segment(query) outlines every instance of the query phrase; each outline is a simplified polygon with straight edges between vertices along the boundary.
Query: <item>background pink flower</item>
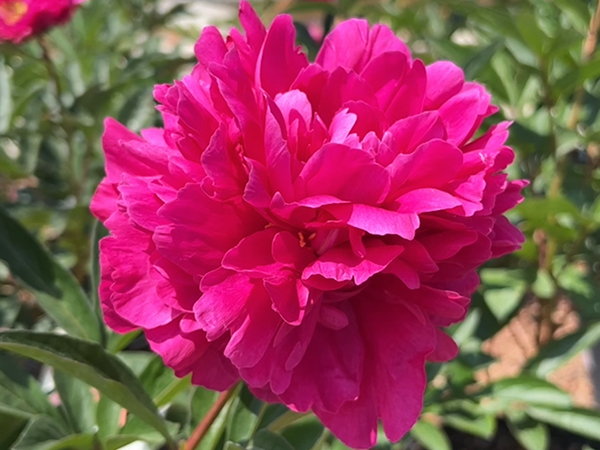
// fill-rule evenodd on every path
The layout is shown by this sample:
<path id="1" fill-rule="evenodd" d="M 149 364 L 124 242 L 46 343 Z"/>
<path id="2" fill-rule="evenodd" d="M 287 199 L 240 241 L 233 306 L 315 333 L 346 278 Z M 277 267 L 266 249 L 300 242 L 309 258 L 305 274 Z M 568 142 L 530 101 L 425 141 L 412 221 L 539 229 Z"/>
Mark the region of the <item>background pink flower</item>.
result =
<path id="1" fill-rule="evenodd" d="M 387 27 L 353 19 L 342 23 L 327 37 L 314 65 L 295 46 L 295 32 L 290 16 L 278 16 L 267 31 L 249 5 L 244 1 L 239 12 L 245 35 L 234 29 L 225 41 L 215 27 L 207 27 L 195 47 L 198 63 L 191 74 L 171 85 L 156 86 L 155 95 L 164 119 L 164 129 L 143 130 L 141 138 L 109 118 L 103 140 L 107 175 L 93 199 L 92 210 L 112 233 L 101 242 L 102 281 L 100 295 L 107 324 L 120 333 L 142 328 L 151 346 L 180 377 L 192 372 L 193 383 L 222 391 L 241 378 L 261 400 L 284 403 L 295 411 L 312 410 L 345 444 L 362 449 L 375 445 L 379 420 L 391 441 L 399 440 L 414 424 L 421 412 L 426 384 L 425 361 L 445 361 L 457 355 L 456 345 L 440 328 L 464 319 L 471 294 L 478 287 L 477 266 L 519 248 L 523 236 L 502 214 L 521 201 L 522 181 L 509 182 L 503 171 L 514 157 L 506 144 L 508 123 L 501 123 L 480 134 L 480 124 L 497 110 L 483 86 L 465 81 L 462 70 L 448 61 L 424 66 Z"/>
<path id="2" fill-rule="evenodd" d="M 0 42 L 5 41 L 10 41 L 15 43 L 19 43 L 31 37 L 42 33 L 54 26 L 64 23 L 70 19 L 73 12 L 76 8 L 84 0 L 0 0 Z"/>

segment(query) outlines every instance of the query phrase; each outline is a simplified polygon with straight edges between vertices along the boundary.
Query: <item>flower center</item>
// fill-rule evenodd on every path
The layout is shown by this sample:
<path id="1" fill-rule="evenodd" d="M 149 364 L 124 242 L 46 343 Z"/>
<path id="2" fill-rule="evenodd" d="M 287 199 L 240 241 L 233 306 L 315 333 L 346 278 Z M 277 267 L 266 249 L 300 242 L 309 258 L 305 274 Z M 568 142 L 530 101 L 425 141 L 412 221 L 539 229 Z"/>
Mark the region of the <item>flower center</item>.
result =
<path id="1" fill-rule="evenodd" d="M 15 24 L 21 20 L 27 13 L 29 8 L 28 4 L 22 0 L 9 0 L 0 4 L 0 19 L 5 22 L 6 25 L 11 26 Z"/>

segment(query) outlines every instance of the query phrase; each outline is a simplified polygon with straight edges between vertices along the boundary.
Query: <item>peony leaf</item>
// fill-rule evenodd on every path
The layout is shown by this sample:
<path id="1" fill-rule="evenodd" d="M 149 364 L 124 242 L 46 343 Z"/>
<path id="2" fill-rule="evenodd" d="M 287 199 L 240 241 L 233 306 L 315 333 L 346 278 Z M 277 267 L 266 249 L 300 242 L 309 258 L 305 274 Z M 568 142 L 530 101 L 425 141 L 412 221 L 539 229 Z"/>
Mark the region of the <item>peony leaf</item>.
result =
<path id="1" fill-rule="evenodd" d="M 600 341 L 600 323 L 589 326 L 586 330 L 585 328 L 568 335 L 563 338 L 551 342 L 540 350 L 540 352 L 531 360 L 525 368 L 532 371 L 541 377 L 546 376 L 560 367 L 580 352 L 591 347 Z"/>
<path id="2" fill-rule="evenodd" d="M 67 450 L 75 448 L 79 450 L 94 450 L 97 446 L 97 441 L 93 433 L 67 436 L 62 435 L 55 427 L 55 422 L 47 417 L 41 416 L 30 422 L 13 448 L 13 450 Z"/>
<path id="3" fill-rule="evenodd" d="M 27 425 L 28 418 L 17 414 L 16 415 L 9 411 L 5 411 L 0 405 L 0 422 L 2 425 L 2 433 L 0 433 L 0 449 L 12 449 L 15 442 Z"/>
<path id="4" fill-rule="evenodd" d="M 294 447 L 283 437 L 268 430 L 264 429 L 257 432 L 252 439 L 251 443 L 248 447 L 249 449 L 272 450 L 294 450 Z"/>
<path id="5" fill-rule="evenodd" d="M 67 333 L 80 338 L 92 340 L 98 340 L 100 336 L 100 324 L 93 312 L 91 306 L 77 281 L 70 272 L 54 261 L 42 246 L 21 224 L 0 207 L 0 259 L 6 261 L 13 275 L 17 277 L 33 291 L 42 307 Z"/>
<path id="6" fill-rule="evenodd" d="M 48 333 L 36 333 L 24 331 L 7 331 L 0 334 L 0 349 L 11 351 L 36 360 L 63 371 L 85 382 L 110 398 L 150 425 L 164 436 L 170 444 L 174 446 L 165 422 L 160 416 L 156 407 L 135 376 L 119 359 L 103 350 L 100 345 L 66 336 L 55 335 Z"/>
<path id="7" fill-rule="evenodd" d="M 58 423 L 57 427 L 61 429 L 66 433 L 68 429 L 67 425 L 63 418 L 56 408 L 49 403 L 48 399 L 35 378 L 19 367 L 19 361 L 7 354 L 0 354 L 0 409 L 11 415 L 25 418 L 29 418 L 40 415 L 50 417 L 56 420 Z"/>
<path id="8" fill-rule="evenodd" d="M 109 399 L 106 395 L 102 394 L 98 403 L 96 410 L 96 423 L 98 427 L 98 434 L 101 439 L 105 439 L 118 434 L 120 427 L 119 421 L 121 416 L 122 408 L 120 405 Z"/>
<path id="9" fill-rule="evenodd" d="M 41 245 L 21 224 L 10 216 L 4 209 L 0 208 L 0 258 L 7 263 L 13 275 L 17 277 L 31 288 L 58 297 L 62 294 L 56 285 L 56 275 L 53 269 L 53 262 Z"/>
<path id="10" fill-rule="evenodd" d="M 281 435 L 297 450 L 310 450 L 314 448 L 318 448 L 318 443 L 328 435 L 323 426 L 316 417 L 312 415 L 309 415 L 304 418 L 294 423 L 282 430 Z"/>
<path id="11" fill-rule="evenodd" d="M 585 437 L 598 440 L 600 437 L 600 413 L 596 411 L 579 408 L 574 408 L 566 410 L 547 409 L 540 407 L 529 407 L 525 412 L 534 419 Z"/>
<path id="12" fill-rule="evenodd" d="M 195 427 L 208 412 L 218 397 L 220 393 L 208 390 L 202 387 L 197 387 L 191 400 L 191 425 Z M 222 436 L 226 426 L 228 417 L 230 413 L 232 403 L 230 400 L 217 417 L 215 421 L 208 431 L 206 435 L 202 440 L 199 450 L 206 450 L 214 448 Z"/>
<path id="13" fill-rule="evenodd" d="M 427 450 L 451 450 L 451 445 L 448 437 L 444 431 L 440 428 L 427 421 L 421 420 L 415 424 L 410 433 L 411 437 L 412 437 Z"/>
<path id="14" fill-rule="evenodd" d="M 233 399 L 225 436 L 228 441 L 239 442 L 249 439 L 254 431 L 258 428 L 257 422 L 263 410 L 266 406 L 252 395 L 246 386 L 242 386 L 239 395 Z"/>
<path id="15" fill-rule="evenodd" d="M 77 433 L 82 433 L 93 432 L 96 425 L 95 416 L 96 407 L 90 386 L 79 380 L 57 370 L 53 376 L 57 391 L 60 396 L 62 406 L 72 430 Z"/>
<path id="16" fill-rule="evenodd" d="M 547 450 L 549 442 L 549 431 L 547 426 L 528 417 L 521 411 L 510 411 L 506 411 L 506 415 L 507 424 L 511 432 L 520 444 L 527 450 Z"/>
<path id="17" fill-rule="evenodd" d="M 493 384 L 492 389 L 494 399 L 496 399 L 508 402 L 506 411 L 514 409 L 510 405 L 517 403 L 525 403 L 530 405 L 569 408 L 572 403 L 569 395 L 561 390 L 553 384 L 547 381 L 538 378 L 526 376 L 520 376 L 513 378 L 509 378 L 501 380 Z"/>
<path id="18" fill-rule="evenodd" d="M 139 377 L 142 385 L 151 397 L 157 406 L 160 407 L 170 403 L 175 396 L 190 386 L 190 377 L 180 378 L 175 377 L 173 370 L 165 366 L 160 358 L 156 357 L 147 365 Z"/>

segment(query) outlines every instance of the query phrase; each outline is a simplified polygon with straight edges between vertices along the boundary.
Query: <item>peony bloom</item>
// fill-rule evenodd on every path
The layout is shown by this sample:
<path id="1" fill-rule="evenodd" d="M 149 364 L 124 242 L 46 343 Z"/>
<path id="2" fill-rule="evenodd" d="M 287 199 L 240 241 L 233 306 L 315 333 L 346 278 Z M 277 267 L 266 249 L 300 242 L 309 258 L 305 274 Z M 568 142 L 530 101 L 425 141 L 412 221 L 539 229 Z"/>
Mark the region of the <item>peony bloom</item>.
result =
<path id="1" fill-rule="evenodd" d="M 93 198 L 92 210 L 112 234 L 101 241 L 101 301 L 107 324 L 119 333 L 142 328 L 152 348 L 180 377 L 192 373 L 192 383 L 223 391 L 241 378 L 261 400 L 284 403 L 296 412 L 312 410 L 333 433 L 351 447 L 366 448 L 375 444 L 379 420 L 391 441 L 397 441 L 412 427 L 422 410 L 426 361 L 445 361 L 457 355 L 457 345 L 440 329 L 463 319 L 478 279 L 475 271 L 483 262 L 518 249 L 523 236 L 502 214 L 521 200 L 522 181 L 508 181 L 503 171 L 514 158 L 506 144 L 508 123 L 500 123 L 475 138 L 484 119 L 497 111 L 483 86 L 464 81 L 463 71 L 449 61 L 424 66 L 388 28 L 358 20 L 343 21 L 329 36 L 313 65 L 296 45 L 292 18 L 279 15 L 267 31 L 247 2 L 242 2 L 239 16 L 246 35 L 234 29 L 225 41 L 215 27 L 205 28 L 195 48 L 198 63 L 191 74 L 171 85 L 156 86 L 155 95 L 164 119 L 164 129 L 146 129 L 138 136 L 110 118 L 103 138 L 107 175 Z"/>
<path id="2" fill-rule="evenodd" d="M 56 25 L 62 24 L 69 20 L 74 11 L 83 0 L 0 0 L 0 42 L 5 41 L 10 41 L 15 43 L 19 43 L 29 38 L 42 33 L 48 29 Z"/>

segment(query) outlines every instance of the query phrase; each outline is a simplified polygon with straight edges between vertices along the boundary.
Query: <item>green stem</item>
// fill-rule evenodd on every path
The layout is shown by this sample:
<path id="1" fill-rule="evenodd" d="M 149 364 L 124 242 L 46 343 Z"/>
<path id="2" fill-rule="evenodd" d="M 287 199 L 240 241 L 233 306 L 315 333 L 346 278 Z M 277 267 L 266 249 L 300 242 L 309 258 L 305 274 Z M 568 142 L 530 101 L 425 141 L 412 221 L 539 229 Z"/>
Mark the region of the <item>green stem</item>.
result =
<path id="1" fill-rule="evenodd" d="M 277 432 L 288 426 L 305 417 L 309 413 L 299 413 L 289 410 L 283 414 L 270 424 L 267 428 L 273 432 Z"/>
<path id="2" fill-rule="evenodd" d="M 54 91 L 55 97 L 58 107 L 61 116 L 64 116 L 65 108 L 62 99 L 63 92 L 61 87 L 60 78 L 57 71 L 56 66 L 50 55 L 50 49 L 47 42 L 43 36 L 37 37 L 37 41 L 42 51 L 42 60 L 47 70 L 54 87 Z"/>

